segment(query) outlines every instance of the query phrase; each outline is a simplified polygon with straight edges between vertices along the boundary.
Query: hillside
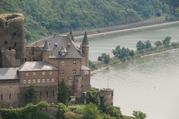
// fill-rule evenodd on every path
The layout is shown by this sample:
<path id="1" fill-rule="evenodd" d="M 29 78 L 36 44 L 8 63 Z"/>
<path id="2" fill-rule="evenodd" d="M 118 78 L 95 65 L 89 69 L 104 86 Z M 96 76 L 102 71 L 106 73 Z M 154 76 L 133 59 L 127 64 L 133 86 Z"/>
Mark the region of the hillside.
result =
<path id="1" fill-rule="evenodd" d="M 53 33 L 60 32 L 90 28 L 102 27 L 116 25 L 129 23 L 138 21 L 146 19 L 155 16 L 163 14 L 169 14 L 169 5 L 159 0 L 101 0 L 0 0 L 0 13 L 15 12 L 20 12 L 24 14 L 26 19 L 25 23 L 26 39 L 30 42 Z"/>

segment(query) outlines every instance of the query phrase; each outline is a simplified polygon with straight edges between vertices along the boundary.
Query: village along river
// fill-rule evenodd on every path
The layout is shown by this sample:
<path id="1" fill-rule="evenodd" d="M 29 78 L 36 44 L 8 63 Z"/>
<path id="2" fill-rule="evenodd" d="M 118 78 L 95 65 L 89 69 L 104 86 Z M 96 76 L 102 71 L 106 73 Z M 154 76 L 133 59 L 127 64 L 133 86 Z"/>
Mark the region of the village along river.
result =
<path id="1" fill-rule="evenodd" d="M 110 88 L 114 89 L 114 105 L 119 106 L 124 114 L 130 114 L 131 116 L 133 110 L 138 110 L 142 111 L 146 113 L 148 118 L 146 119 L 179 119 L 179 48 L 168 52 L 153 56 L 145 57 L 129 63 L 115 65 L 106 70 L 97 73 L 92 76 L 91 83 L 93 87 L 102 88 Z M 125 34 L 113 34 L 97 38 L 90 39 L 90 60 L 96 60 L 98 56 L 102 53 L 110 53 L 113 48 L 118 45 L 127 47 L 135 49 L 135 44 L 140 40 L 150 40 L 153 42 L 159 40 L 163 40 L 167 36 L 171 36 L 173 41 L 179 41 L 179 24 L 175 25 L 172 25 L 165 28 L 153 29 L 146 30 Z"/>

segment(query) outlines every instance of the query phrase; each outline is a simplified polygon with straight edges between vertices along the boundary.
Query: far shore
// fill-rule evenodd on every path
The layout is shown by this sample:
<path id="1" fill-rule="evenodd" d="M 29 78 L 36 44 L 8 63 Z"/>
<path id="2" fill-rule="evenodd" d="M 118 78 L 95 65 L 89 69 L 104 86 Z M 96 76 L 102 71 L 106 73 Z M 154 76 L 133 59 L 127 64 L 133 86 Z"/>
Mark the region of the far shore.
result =
<path id="1" fill-rule="evenodd" d="M 141 58 L 154 56 L 159 55 L 166 53 L 168 53 L 177 49 L 179 49 L 179 46 L 176 47 L 163 49 L 160 51 L 160 50 L 155 52 L 155 51 L 151 53 L 142 54 L 139 56 L 135 56 L 134 59 L 136 59 Z M 99 69 L 97 66 L 97 69 L 91 71 L 91 75 L 97 74 L 97 73 L 108 69 L 114 65 L 117 64 L 124 63 L 119 60 L 120 59 L 115 59 L 114 57 L 110 60 L 113 60 L 112 63 L 108 64 L 104 64 L 99 67 Z M 129 63 L 130 61 L 126 62 L 125 63 Z"/>
<path id="2" fill-rule="evenodd" d="M 87 29 L 88 35 L 88 37 L 91 41 L 94 38 L 102 37 L 113 34 L 125 34 L 138 31 L 152 29 L 160 28 L 164 28 L 168 26 L 179 24 L 179 21 L 174 21 L 170 22 L 164 22 L 154 23 L 151 25 L 152 24 L 147 25 L 137 26 L 139 27 L 135 26 L 131 28 L 124 28 L 123 30 L 123 28 L 119 30 L 111 30 L 110 28 L 103 32 L 102 30 L 99 30 L 99 32 L 95 31 L 97 32 L 93 32 L 91 33 L 89 29 L 89 33 Z M 29 44 L 26 45 L 31 46 L 33 46 L 42 45 L 44 42 L 45 41 L 53 37 L 54 36 L 49 36 Z M 78 35 L 75 35 L 76 40 L 79 40 L 83 38 L 83 35 L 79 34 L 81 35 L 76 34 Z M 68 33 L 64 33 L 61 35 L 66 34 Z M 102 27 L 101 29 L 103 29 Z"/>
<path id="3" fill-rule="evenodd" d="M 90 39 L 94 38 L 101 37 L 113 34 L 123 34 L 127 33 L 134 32 L 138 31 L 151 29 L 162 28 L 173 25 L 179 24 L 179 21 L 172 21 L 174 22 L 158 23 L 160 24 L 149 25 L 137 27 L 127 29 L 117 30 L 104 32 L 91 34 L 88 34 L 88 38 L 92 38 Z M 83 38 L 83 36 L 76 36 L 75 38 L 79 39 Z"/>

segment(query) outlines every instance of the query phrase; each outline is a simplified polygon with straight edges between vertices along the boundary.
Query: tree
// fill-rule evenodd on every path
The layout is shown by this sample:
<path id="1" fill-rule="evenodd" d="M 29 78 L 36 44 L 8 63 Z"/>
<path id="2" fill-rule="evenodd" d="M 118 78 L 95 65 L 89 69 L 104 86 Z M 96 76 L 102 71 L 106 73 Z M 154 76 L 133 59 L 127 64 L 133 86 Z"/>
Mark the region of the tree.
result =
<path id="1" fill-rule="evenodd" d="M 26 88 L 24 92 L 24 99 L 25 103 L 31 103 L 35 101 L 36 101 L 37 96 L 36 93 L 36 92 L 33 86 L 30 86 Z"/>
<path id="2" fill-rule="evenodd" d="M 128 48 L 122 47 L 124 48 L 120 48 L 120 46 L 117 46 L 113 51 L 113 55 L 118 58 L 123 62 L 127 60 L 130 60 L 135 54 L 133 50 L 131 50 Z"/>
<path id="3" fill-rule="evenodd" d="M 93 88 L 94 89 L 89 89 L 91 90 L 87 91 L 86 96 L 86 100 L 87 104 L 88 104 L 92 103 L 96 105 L 100 105 L 100 98 L 99 91 L 98 90 Z"/>
<path id="4" fill-rule="evenodd" d="M 136 45 L 137 51 L 139 51 L 141 54 L 145 48 L 145 44 L 141 41 L 138 41 Z"/>
<path id="5" fill-rule="evenodd" d="M 171 38 L 172 37 L 168 36 L 163 40 L 163 46 L 165 47 L 169 47 L 171 42 Z"/>
<path id="6" fill-rule="evenodd" d="M 63 104 L 68 104 L 70 95 L 70 92 L 67 86 L 64 81 L 63 79 L 62 82 L 59 84 L 58 89 L 58 102 L 65 103 Z"/>
<path id="7" fill-rule="evenodd" d="M 94 104 L 88 104 L 84 109 L 82 119 L 100 119 L 100 113 L 96 105 Z"/>
<path id="8" fill-rule="evenodd" d="M 99 57 L 98 56 L 98 61 L 100 61 L 106 64 L 109 64 L 110 58 L 110 56 L 108 54 L 104 53 Z"/>
<path id="9" fill-rule="evenodd" d="M 152 45 L 150 41 L 149 40 L 145 42 L 145 49 L 151 49 L 152 47 Z"/>
<path id="10" fill-rule="evenodd" d="M 136 119 L 145 119 L 146 118 L 146 114 L 142 112 L 138 111 L 133 111 L 133 115 L 135 118 Z"/>
<path id="11" fill-rule="evenodd" d="M 178 18 L 179 16 L 179 7 L 176 8 L 176 13 L 175 13 Z"/>
<path id="12" fill-rule="evenodd" d="M 156 47 L 161 47 L 162 46 L 162 42 L 161 41 L 157 41 L 154 43 Z"/>

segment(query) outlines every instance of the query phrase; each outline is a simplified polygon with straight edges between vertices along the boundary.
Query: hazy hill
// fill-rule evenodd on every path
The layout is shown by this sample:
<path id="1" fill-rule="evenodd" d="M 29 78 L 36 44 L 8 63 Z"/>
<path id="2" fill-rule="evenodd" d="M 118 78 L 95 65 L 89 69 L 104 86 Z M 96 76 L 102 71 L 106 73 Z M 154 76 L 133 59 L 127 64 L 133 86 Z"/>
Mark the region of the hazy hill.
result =
<path id="1" fill-rule="evenodd" d="M 35 40 L 43 36 L 56 32 L 63 32 L 76 29 L 91 28 L 101 27 L 127 23 L 134 22 L 152 17 L 158 15 L 162 14 L 167 14 L 169 11 L 169 5 L 164 3 L 159 0 L 0 0 L 0 13 L 11 12 L 20 12 L 24 14 L 26 18 L 25 26 L 26 32 L 26 38 L 30 41 Z"/>

